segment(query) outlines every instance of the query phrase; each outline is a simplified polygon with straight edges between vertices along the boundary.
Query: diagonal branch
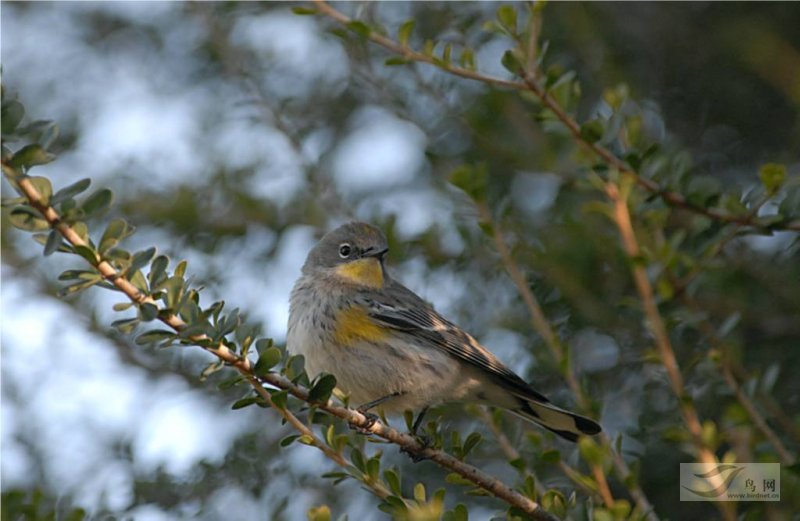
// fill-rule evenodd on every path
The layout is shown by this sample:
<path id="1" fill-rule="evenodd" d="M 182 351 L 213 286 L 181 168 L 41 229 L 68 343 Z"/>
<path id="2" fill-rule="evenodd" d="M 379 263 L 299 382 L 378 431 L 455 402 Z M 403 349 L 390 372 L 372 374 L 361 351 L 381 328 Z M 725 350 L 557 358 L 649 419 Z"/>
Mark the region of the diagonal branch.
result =
<path id="1" fill-rule="evenodd" d="M 610 182 L 605 185 L 606 194 L 613 204 L 613 219 L 620 233 L 624 251 L 628 256 L 635 284 L 642 304 L 649 328 L 654 337 L 661 361 L 667 373 L 673 393 L 677 397 L 684 422 L 688 429 L 699 459 L 702 463 L 717 464 L 717 458 L 704 442 L 702 436 L 702 426 L 697 412 L 687 394 L 680 369 L 664 323 L 657 306 L 653 289 L 644 266 L 639 260 L 641 251 L 635 235 L 625 195 L 616 184 Z M 717 505 L 725 519 L 731 521 L 736 519 L 735 503 L 718 502 Z"/>
<path id="2" fill-rule="evenodd" d="M 442 451 L 424 446 L 417 438 L 391 428 L 380 422 L 374 422 L 358 411 L 328 403 L 313 403 L 320 409 L 397 445 L 406 451 L 422 458 L 429 459 L 470 481 L 508 504 L 518 508 L 537 520 L 553 521 L 557 519 L 534 501 L 518 492 L 498 479 Z M 276 410 L 301 433 L 308 436 L 309 443 L 317 448 L 339 465 L 349 468 L 347 461 L 339 454 L 324 443 L 288 409 L 276 406 L 264 384 L 286 390 L 300 400 L 311 403 L 308 389 L 295 384 L 285 376 L 275 373 L 257 376 L 250 360 L 237 354 L 221 342 L 211 347 L 202 347 L 237 370 L 250 384 L 262 399 Z M 57 211 L 47 203 L 28 177 L 20 174 L 4 163 L 3 169 L 16 183 L 29 202 L 61 236 L 74 246 L 88 246 L 79 234 L 66 222 L 62 221 Z M 159 307 L 151 296 L 142 293 L 106 260 L 98 256 L 92 264 L 105 280 L 113 284 L 133 302 L 139 305 L 148 304 Z M 178 333 L 188 325 L 178 315 L 159 313 L 158 319 Z M 380 484 L 367 483 L 378 497 L 387 497 L 391 493 Z M 205 335 L 190 335 L 189 340 L 198 343 L 208 343 L 209 337 Z"/>

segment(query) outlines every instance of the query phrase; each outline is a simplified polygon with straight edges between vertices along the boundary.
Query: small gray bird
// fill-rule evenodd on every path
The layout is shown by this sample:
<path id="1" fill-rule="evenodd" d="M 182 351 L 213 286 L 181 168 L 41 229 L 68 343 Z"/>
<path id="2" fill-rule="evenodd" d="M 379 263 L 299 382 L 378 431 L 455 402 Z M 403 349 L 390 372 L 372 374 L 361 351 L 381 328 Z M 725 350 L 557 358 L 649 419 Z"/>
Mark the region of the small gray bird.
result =
<path id="1" fill-rule="evenodd" d="M 438 314 L 428 303 L 389 276 L 384 265 L 384 256 L 388 250 L 386 238 L 378 228 L 362 222 L 350 222 L 326 234 L 311 250 L 291 294 L 288 327 L 287 348 L 290 353 L 304 355 L 307 372 L 311 378 L 322 372 L 334 374 L 338 386 L 364 413 L 377 406 L 387 414 L 411 410 L 421 410 L 413 432 L 429 406 L 452 401 L 474 402 L 504 408 L 573 442 L 581 435 L 594 435 L 601 431 L 600 425 L 593 420 L 557 407 L 508 368 L 470 335 Z"/>

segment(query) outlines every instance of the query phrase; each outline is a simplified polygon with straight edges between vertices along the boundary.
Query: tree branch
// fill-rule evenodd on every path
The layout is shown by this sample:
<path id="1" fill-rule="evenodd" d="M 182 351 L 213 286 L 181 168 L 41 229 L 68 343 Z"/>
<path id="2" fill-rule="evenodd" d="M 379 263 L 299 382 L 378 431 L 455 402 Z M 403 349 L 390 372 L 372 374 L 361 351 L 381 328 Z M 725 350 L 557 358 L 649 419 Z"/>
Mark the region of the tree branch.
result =
<path id="1" fill-rule="evenodd" d="M 542 509 L 539 504 L 513 489 L 498 479 L 440 450 L 425 447 L 418 439 L 408 434 L 402 433 L 379 422 L 374 422 L 358 411 L 335 405 L 330 401 L 324 403 L 313 403 L 316 407 L 397 445 L 408 452 L 425 459 L 429 459 L 459 475 L 507 503 L 518 508 L 537 520 L 556 521 L 556 517 Z M 312 431 L 287 409 L 276 406 L 264 384 L 284 389 L 297 398 L 310 403 L 309 390 L 276 373 L 269 373 L 263 376 L 256 376 L 253 365 L 248 358 L 237 355 L 221 342 L 211 347 L 202 347 L 240 372 L 264 401 L 275 409 L 294 427 L 304 435 L 309 436 L 308 441 L 339 465 L 348 467 L 347 461 L 317 438 Z M 33 208 L 40 212 L 47 222 L 55 229 L 73 246 L 89 246 L 68 223 L 62 221 L 57 211 L 46 203 L 28 177 L 20 174 L 4 163 L 2 169 L 12 177 Z M 113 284 L 133 302 L 139 305 L 150 304 L 160 309 L 156 301 L 150 296 L 142 293 L 106 260 L 98 256 L 92 264 L 105 280 Z M 178 333 L 188 325 L 178 315 L 159 313 L 158 319 Z M 364 482 L 380 497 L 387 497 L 390 493 L 381 485 Z M 188 339 L 196 343 L 208 343 L 209 337 L 205 335 L 191 335 Z"/>
<path id="2" fill-rule="evenodd" d="M 640 249 L 633 228 L 626 197 L 615 183 L 609 182 L 605 186 L 606 193 L 613 204 L 613 216 L 621 237 L 623 248 L 629 259 L 636 287 L 642 302 L 649 329 L 654 337 L 662 364 L 665 368 L 674 394 L 678 400 L 680 410 L 698 455 L 699 460 L 705 463 L 718 464 L 718 460 L 712 451 L 707 447 L 702 438 L 702 427 L 697 413 L 685 389 L 683 379 L 667 331 L 656 304 L 654 293 L 645 269 L 639 259 Z M 719 502 L 716 504 L 727 521 L 734 521 L 736 517 L 735 503 Z"/>

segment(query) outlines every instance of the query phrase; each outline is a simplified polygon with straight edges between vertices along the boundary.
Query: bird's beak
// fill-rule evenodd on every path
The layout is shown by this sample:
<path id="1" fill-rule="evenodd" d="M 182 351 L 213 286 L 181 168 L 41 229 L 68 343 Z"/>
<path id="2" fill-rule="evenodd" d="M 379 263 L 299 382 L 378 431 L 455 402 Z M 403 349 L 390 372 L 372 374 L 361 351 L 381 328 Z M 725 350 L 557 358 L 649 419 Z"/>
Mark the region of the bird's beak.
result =
<path id="1" fill-rule="evenodd" d="M 368 258 L 373 257 L 378 259 L 382 261 L 384 256 L 388 252 L 388 248 L 384 248 L 379 250 L 374 248 L 369 248 L 362 253 L 362 258 Z"/>

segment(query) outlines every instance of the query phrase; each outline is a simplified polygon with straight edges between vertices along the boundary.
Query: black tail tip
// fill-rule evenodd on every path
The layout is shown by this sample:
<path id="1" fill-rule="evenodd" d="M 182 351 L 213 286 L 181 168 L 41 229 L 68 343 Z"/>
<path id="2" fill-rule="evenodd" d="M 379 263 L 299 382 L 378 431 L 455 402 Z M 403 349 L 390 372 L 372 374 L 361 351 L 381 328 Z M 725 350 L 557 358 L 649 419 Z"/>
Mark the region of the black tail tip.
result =
<path id="1" fill-rule="evenodd" d="M 577 428 L 581 433 L 588 435 L 594 435 L 600 433 L 602 430 L 601 426 L 596 422 L 587 418 L 580 416 L 574 416 L 574 421 Z"/>

